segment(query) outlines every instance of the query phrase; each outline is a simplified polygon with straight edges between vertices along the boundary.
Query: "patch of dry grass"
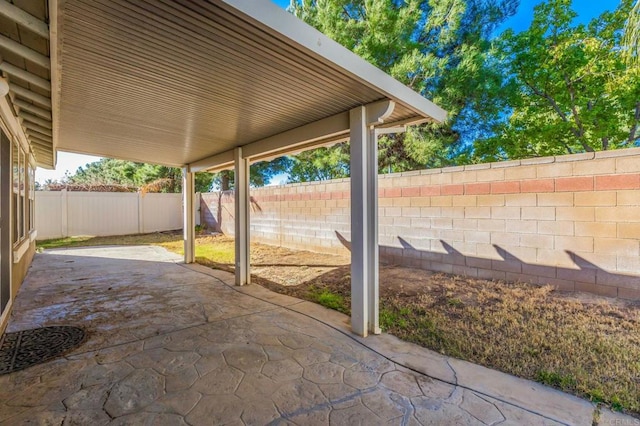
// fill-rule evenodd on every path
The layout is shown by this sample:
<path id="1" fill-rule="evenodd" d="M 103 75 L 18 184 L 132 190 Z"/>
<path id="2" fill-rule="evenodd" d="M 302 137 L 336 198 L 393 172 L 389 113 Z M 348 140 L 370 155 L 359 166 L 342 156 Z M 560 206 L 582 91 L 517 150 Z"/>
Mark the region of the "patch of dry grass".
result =
<path id="1" fill-rule="evenodd" d="M 463 359 L 522 377 L 538 381 L 587 398 L 595 402 L 603 402 L 615 409 L 624 409 L 640 414 L 640 311 L 637 306 L 620 306 L 605 300 L 588 303 L 559 295 L 550 287 L 541 287 L 525 284 L 511 284 L 481 280 L 466 279 L 439 274 L 436 279 L 442 283 L 436 292 L 421 294 L 415 298 L 408 298 L 388 296 L 381 300 L 383 325 L 385 329 L 401 338 L 457 358 Z"/>

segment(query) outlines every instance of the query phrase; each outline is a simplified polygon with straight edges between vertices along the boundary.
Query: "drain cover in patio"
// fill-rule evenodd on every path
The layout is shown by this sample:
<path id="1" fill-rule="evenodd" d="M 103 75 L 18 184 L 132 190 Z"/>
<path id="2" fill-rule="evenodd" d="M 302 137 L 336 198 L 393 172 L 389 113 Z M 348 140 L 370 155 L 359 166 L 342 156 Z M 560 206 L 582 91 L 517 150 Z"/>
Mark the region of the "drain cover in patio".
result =
<path id="1" fill-rule="evenodd" d="M 4 334 L 0 340 L 0 375 L 6 374 L 33 366 L 59 356 L 81 344 L 86 334 L 82 328 L 70 326 L 50 326 L 8 333 Z"/>

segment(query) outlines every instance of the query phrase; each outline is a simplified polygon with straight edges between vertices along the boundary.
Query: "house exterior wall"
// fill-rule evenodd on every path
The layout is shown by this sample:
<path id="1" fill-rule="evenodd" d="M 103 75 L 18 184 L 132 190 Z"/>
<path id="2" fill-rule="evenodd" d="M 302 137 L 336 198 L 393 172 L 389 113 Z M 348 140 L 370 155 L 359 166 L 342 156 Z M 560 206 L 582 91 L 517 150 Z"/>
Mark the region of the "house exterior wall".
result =
<path id="1" fill-rule="evenodd" d="M 0 333 L 5 330 L 15 298 L 35 253 L 34 193 L 35 157 L 21 125 L 15 117 L 6 97 L 1 97 L 0 102 L 0 131 L 2 135 L 2 149 L 0 149 L 0 163 L 2 167 L 0 175 L 0 204 L 9 208 L 1 208 L 0 233 L 0 287 Z"/>
<path id="2" fill-rule="evenodd" d="M 27 274 L 29 267 L 31 264 L 36 251 L 36 245 L 35 240 L 28 243 L 28 247 L 25 252 L 20 258 L 16 264 L 15 262 L 13 266 L 12 281 L 12 294 L 17 295 L 19 289 Z"/>
<path id="3" fill-rule="evenodd" d="M 587 292 L 630 299 L 640 299 L 640 149 L 632 149 L 562 156 L 383 175 L 379 179 L 379 239 L 381 260 L 408 266 L 482 278 L 550 284 L 562 290 Z M 350 235 L 349 180 L 345 179 L 256 189 L 251 190 L 251 238 L 255 241 L 295 248 L 331 252 L 348 250 Z M 211 229 L 219 225 L 226 234 L 233 234 L 233 194 L 202 194 L 201 221 Z M 218 223 L 218 210 L 222 221 Z"/>

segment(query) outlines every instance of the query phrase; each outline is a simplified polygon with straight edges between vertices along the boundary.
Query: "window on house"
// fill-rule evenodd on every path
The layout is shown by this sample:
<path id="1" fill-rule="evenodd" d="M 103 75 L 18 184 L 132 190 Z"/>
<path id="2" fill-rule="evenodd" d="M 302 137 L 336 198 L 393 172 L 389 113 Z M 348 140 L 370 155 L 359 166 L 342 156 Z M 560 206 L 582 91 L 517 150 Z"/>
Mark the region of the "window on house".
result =
<path id="1" fill-rule="evenodd" d="M 29 171 L 28 175 L 29 179 L 29 189 L 28 193 L 29 205 L 29 228 L 28 226 L 29 233 L 35 229 L 35 210 L 34 206 L 35 202 L 35 167 L 29 163 Z"/>
<path id="2" fill-rule="evenodd" d="M 13 240 L 14 244 L 18 244 L 27 237 L 29 231 L 33 229 L 34 222 L 32 217 L 34 200 L 31 189 L 33 185 L 34 172 L 32 167 L 29 163 L 28 155 L 17 142 L 13 142 L 12 163 L 12 222 Z"/>
<path id="3" fill-rule="evenodd" d="M 19 213 L 20 212 L 19 193 L 20 178 L 19 167 L 19 154 L 20 150 L 17 142 L 14 141 L 12 153 L 12 192 L 12 211 L 13 221 L 12 219 L 13 242 L 16 243 L 19 241 L 20 218 Z"/>
<path id="4" fill-rule="evenodd" d="M 26 219 L 27 215 L 26 190 L 26 161 L 27 159 L 24 151 L 21 149 L 19 150 L 20 168 L 19 172 L 20 174 L 20 191 L 19 195 L 20 201 L 20 208 L 19 212 L 20 218 L 20 224 L 19 228 L 20 234 L 20 240 L 24 239 L 27 233 L 27 226 Z"/>

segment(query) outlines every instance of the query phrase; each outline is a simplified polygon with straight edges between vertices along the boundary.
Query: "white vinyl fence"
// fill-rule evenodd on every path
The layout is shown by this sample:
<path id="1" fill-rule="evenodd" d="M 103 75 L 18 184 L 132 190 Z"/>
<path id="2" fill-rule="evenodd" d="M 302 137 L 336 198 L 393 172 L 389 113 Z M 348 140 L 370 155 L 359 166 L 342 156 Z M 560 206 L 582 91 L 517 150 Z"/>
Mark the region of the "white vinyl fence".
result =
<path id="1" fill-rule="evenodd" d="M 37 237 L 39 240 L 83 235 L 98 236 L 122 235 L 144 233 L 182 229 L 183 223 L 182 198 L 181 194 L 85 192 L 71 192 L 64 191 L 36 191 L 35 201 Z"/>

